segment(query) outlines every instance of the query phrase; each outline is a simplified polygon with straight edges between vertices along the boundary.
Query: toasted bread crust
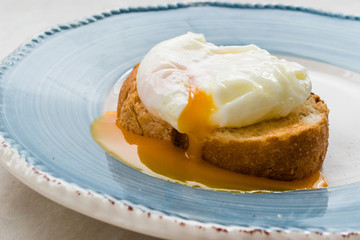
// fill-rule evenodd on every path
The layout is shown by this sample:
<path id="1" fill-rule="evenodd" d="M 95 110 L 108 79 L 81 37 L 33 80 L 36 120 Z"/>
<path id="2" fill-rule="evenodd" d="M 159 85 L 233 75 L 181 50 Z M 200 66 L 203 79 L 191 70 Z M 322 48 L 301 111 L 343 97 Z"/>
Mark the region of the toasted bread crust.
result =
<path id="1" fill-rule="evenodd" d="M 219 128 L 205 139 L 202 154 L 203 159 L 219 167 L 245 174 L 280 180 L 295 180 L 307 177 L 317 172 L 321 167 L 327 151 L 329 133 L 328 122 L 328 115 L 329 111 L 326 105 L 317 95 L 311 94 L 304 104 L 296 109 L 286 117 L 262 122 L 253 125 L 240 128 Z M 118 104 L 118 122 L 126 129 L 136 134 L 169 141 L 176 146 L 187 149 L 189 144 L 186 134 L 180 133 L 169 124 L 148 112 L 138 96 L 136 82 L 137 65 L 125 81 L 120 92 Z"/>
<path id="2" fill-rule="evenodd" d="M 313 125 L 298 127 L 296 131 L 290 132 L 279 130 L 279 132 L 270 136 L 263 137 L 237 138 L 226 138 L 226 134 L 217 132 L 206 140 L 203 151 L 203 158 L 208 161 L 220 167 L 250 175 L 259 176 L 281 180 L 290 180 L 301 179 L 311 175 L 318 171 L 321 167 L 326 154 L 328 143 L 328 127 L 327 118 L 324 117 L 321 121 Z"/>

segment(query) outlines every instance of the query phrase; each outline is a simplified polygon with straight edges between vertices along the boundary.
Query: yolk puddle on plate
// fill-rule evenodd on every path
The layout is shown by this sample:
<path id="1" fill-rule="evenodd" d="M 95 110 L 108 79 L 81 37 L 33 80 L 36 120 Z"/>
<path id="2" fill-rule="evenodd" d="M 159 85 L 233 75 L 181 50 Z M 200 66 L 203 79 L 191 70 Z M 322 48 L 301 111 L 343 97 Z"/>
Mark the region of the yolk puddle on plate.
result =
<path id="1" fill-rule="evenodd" d="M 167 180 L 191 186 L 223 191 L 233 191 L 237 192 L 250 191 L 256 192 L 261 191 L 277 191 L 299 189 L 309 189 L 327 187 L 327 182 L 323 175 L 319 172 L 303 180 L 291 181 L 279 181 L 245 175 L 222 169 L 215 166 L 201 159 L 195 160 L 188 157 L 183 150 L 174 146 L 169 142 L 164 141 L 137 135 L 117 126 L 116 121 L 116 112 L 107 112 L 93 122 L 91 128 L 91 133 L 98 144 L 107 152 L 123 162 L 147 174 Z"/>

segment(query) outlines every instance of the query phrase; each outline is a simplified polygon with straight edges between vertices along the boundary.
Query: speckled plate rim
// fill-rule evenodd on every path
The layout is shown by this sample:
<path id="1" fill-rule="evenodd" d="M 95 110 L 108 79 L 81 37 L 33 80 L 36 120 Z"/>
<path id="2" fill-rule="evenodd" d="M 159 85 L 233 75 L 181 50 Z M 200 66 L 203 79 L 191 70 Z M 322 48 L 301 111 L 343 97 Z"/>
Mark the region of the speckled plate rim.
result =
<path id="1" fill-rule="evenodd" d="M 102 221 L 131 230 L 154 236 L 175 239 L 191 238 L 228 239 L 237 239 L 243 237 L 261 239 L 301 239 L 314 238 L 318 239 L 359 238 L 360 232 L 328 232 L 324 231 L 312 232 L 302 232 L 280 229 L 263 229 L 256 227 L 225 226 L 211 223 L 203 223 L 167 215 L 140 205 L 136 205 L 125 200 L 115 200 L 111 196 L 103 195 L 79 187 L 41 171 L 27 162 L 14 147 L 18 143 L 0 136 L 0 156 L 2 165 L 17 178 L 29 187 L 50 199 L 69 208 Z M 95 15 L 91 17 L 52 28 L 39 35 L 23 45 L 12 54 L 3 60 L 0 66 L 0 82 L 5 75 L 6 71 L 28 54 L 42 40 L 63 30 L 73 29 L 105 18 L 124 13 L 151 11 L 158 11 L 201 6 L 209 6 L 234 8 L 275 9 L 291 11 L 298 11 L 330 17 L 359 21 L 360 17 L 347 15 L 329 13 L 309 8 L 279 5 L 244 4 L 213 2 L 199 2 L 195 3 L 143 7 L 114 10 Z M 89 209 L 101 209 L 101 211 L 89 211 Z"/>

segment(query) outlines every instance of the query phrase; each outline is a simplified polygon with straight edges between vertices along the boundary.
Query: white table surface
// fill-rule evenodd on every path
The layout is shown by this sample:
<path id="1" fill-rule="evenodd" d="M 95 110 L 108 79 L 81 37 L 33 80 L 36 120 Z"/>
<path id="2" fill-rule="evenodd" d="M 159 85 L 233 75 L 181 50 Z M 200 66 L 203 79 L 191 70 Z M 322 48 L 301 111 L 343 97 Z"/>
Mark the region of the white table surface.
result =
<path id="1" fill-rule="evenodd" d="M 0 240 L 25 239 L 29 240 L 56 239 L 153 239 L 154 238 L 109 225 L 78 213 L 51 201 L 27 187 L 4 169 L 0 164 Z M 143 6 L 190 1 L 170 0 L 164 1 L 154 0 L 79 0 L 0 0 L 0 59 L 4 58 L 24 42 L 51 27 L 108 10 L 134 6 Z M 308 7 L 324 10 L 331 12 L 360 16 L 360 0 L 344 0 L 340 1 L 330 0 L 290 0 L 276 1 L 272 0 L 242 1 L 226 1 L 235 2 L 269 3 Z"/>

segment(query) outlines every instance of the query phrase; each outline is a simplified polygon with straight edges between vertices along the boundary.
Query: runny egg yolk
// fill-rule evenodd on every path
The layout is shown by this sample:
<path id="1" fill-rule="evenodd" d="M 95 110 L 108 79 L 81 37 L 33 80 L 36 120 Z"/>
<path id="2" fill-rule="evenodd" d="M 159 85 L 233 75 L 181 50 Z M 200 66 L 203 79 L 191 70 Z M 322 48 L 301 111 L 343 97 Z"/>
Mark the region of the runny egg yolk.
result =
<path id="1" fill-rule="evenodd" d="M 122 128 L 117 122 L 117 112 L 106 112 L 104 115 L 94 121 L 91 126 L 91 132 L 94 139 L 105 151 L 126 164 L 131 166 L 149 175 L 170 181 L 190 186 L 222 191 L 241 192 L 262 192 L 320 188 L 328 186 L 325 177 L 319 172 L 305 179 L 294 181 L 280 181 L 257 177 L 245 175 L 219 168 L 199 158 L 196 160 L 188 157 L 183 150 L 174 146 L 169 142 L 142 136 L 132 133 Z"/>
<path id="2" fill-rule="evenodd" d="M 205 138 L 211 134 L 217 127 L 210 120 L 211 113 L 216 110 L 212 97 L 204 92 L 192 87 L 189 93 L 189 98 L 187 106 L 185 107 L 178 120 L 178 125 L 179 131 L 187 134 L 189 141 L 189 147 L 186 153 L 188 158 L 201 160 L 202 154 L 202 149 L 203 143 Z"/>

